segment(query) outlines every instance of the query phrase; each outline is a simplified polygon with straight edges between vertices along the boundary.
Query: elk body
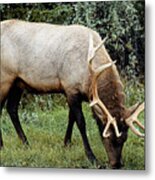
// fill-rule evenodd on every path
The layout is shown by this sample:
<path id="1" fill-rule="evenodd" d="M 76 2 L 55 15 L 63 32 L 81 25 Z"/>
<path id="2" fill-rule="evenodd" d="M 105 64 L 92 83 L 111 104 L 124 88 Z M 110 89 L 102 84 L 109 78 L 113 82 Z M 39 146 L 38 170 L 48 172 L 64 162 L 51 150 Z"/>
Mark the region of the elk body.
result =
<path id="1" fill-rule="evenodd" d="M 1 64 L 0 95 L 1 111 L 6 101 L 7 110 L 18 135 L 22 142 L 28 144 L 26 136 L 21 127 L 18 115 L 18 107 L 21 96 L 24 89 L 28 89 L 30 92 L 37 93 L 62 93 L 66 96 L 69 107 L 69 121 L 64 142 L 66 144 L 70 142 L 74 122 L 76 122 L 82 137 L 83 142 L 86 154 L 89 160 L 93 162 L 97 161 L 95 156 L 92 151 L 87 138 L 84 118 L 81 105 L 83 101 L 91 102 L 91 105 L 94 116 L 98 125 L 101 136 L 112 168 L 121 168 L 121 156 L 123 145 L 127 138 L 128 126 L 136 134 L 143 138 L 143 134 L 136 130 L 132 123 L 135 122 L 143 129 L 144 129 L 143 125 L 137 120 L 138 115 L 144 108 L 144 104 L 139 104 L 128 109 L 124 105 L 124 100 L 125 96 L 123 92 L 123 87 L 115 65 L 108 54 L 98 33 L 86 27 L 78 25 L 63 26 L 44 24 L 46 23 L 32 23 L 16 20 L 1 21 Z M 2 134 L 0 130 L 0 149 L 3 145 Z"/>

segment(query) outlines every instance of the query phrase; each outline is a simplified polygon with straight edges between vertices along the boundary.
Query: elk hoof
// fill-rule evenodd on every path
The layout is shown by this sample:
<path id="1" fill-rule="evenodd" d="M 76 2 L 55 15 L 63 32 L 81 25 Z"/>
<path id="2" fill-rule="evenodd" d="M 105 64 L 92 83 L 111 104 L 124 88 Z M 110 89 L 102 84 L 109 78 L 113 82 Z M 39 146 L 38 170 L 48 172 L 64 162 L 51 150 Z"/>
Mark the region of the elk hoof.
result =
<path id="1" fill-rule="evenodd" d="M 64 147 L 68 147 L 71 146 L 71 140 L 64 140 Z"/>

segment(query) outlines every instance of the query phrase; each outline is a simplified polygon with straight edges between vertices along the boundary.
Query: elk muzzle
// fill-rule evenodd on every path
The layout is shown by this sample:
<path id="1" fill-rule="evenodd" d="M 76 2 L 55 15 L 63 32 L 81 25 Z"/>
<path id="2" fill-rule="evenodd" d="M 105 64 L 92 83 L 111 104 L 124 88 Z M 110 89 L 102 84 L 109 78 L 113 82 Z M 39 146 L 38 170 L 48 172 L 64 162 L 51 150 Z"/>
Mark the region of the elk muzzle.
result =
<path id="1" fill-rule="evenodd" d="M 123 141 L 118 143 L 116 137 L 115 139 L 111 138 L 104 138 L 103 140 L 104 146 L 108 156 L 110 167 L 113 169 L 119 169 L 123 166 L 122 159 L 122 151 L 124 142 Z"/>

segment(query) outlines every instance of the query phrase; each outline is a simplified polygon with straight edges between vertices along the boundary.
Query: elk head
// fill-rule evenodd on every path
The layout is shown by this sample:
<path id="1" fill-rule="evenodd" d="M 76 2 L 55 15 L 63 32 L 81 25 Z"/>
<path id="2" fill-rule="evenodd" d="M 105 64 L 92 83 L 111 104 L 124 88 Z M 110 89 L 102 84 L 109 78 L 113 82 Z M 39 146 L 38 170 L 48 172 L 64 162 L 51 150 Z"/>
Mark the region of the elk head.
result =
<path id="1" fill-rule="evenodd" d="M 132 107 L 128 109 L 123 105 L 121 103 L 120 111 L 123 111 L 124 116 L 119 119 L 114 116 L 112 116 L 105 103 L 104 104 L 104 99 L 101 100 L 98 93 L 98 79 L 100 75 L 106 71 L 106 69 L 112 68 L 113 65 L 114 67 L 115 61 L 113 62 L 108 56 L 108 63 L 106 63 L 96 68 L 93 67 L 92 62 L 95 58 L 96 55 L 98 51 L 102 46 L 105 41 L 105 39 L 96 47 L 94 49 L 92 36 L 90 33 L 89 41 L 88 62 L 88 64 L 92 79 L 91 80 L 91 100 L 90 105 L 93 109 L 94 115 L 98 125 L 106 151 L 108 155 L 109 161 L 112 168 L 120 168 L 121 166 L 121 158 L 122 150 L 124 143 L 127 139 L 127 134 L 129 127 L 133 133 L 140 137 L 144 137 L 144 133 L 143 135 L 139 130 L 138 131 L 134 125 L 135 122 L 140 128 L 144 130 L 144 127 L 138 119 L 138 114 L 139 116 L 140 112 L 144 110 L 144 103 L 140 104 L 137 104 Z"/>

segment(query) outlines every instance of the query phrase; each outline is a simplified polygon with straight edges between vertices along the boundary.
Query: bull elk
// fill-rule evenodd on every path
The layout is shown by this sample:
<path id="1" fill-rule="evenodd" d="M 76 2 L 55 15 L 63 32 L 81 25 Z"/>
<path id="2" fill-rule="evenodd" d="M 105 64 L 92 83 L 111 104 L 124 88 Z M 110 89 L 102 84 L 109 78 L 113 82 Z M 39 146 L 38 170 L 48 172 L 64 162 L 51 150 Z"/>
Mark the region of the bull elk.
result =
<path id="1" fill-rule="evenodd" d="M 144 110 L 144 103 L 136 105 L 130 108 L 126 108 L 124 103 L 125 97 L 122 84 L 117 70 L 115 64 L 111 59 L 104 46 L 105 39 L 102 41 L 98 33 L 86 27 L 79 25 L 62 26 L 56 25 L 51 25 L 44 23 L 33 23 L 16 20 L 9 20 L 1 22 L 1 42 L 0 46 L 1 50 L 1 62 L 0 95 L 1 111 L 6 101 L 6 107 L 17 133 L 22 142 L 28 144 L 28 142 L 20 123 L 18 115 L 18 106 L 24 89 L 27 89 L 34 93 L 62 93 L 66 96 L 69 107 L 69 121 L 64 141 L 65 145 L 71 141 L 72 129 L 75 121 L 81 134 L 86 154 L 88 158 L 91 162 L 98 162 L 90 147 L 86 133 L 85 121 L 84 118 L 81 105 L 83 101 L 90 102 L 94 117 L 98 125 L 101 136 L 112 168 L 121 168 L 121 157 L 123 145 L 127 138 L 128 128 L 139 137 L 145 137 L 142 133 L 135 128 L 134 123 L 144 130 L 144 126 L 139 122 L 138 117 L 139 113 Z M 0 130 L 0 148 L 3 148 L 2 134 Z"/>

